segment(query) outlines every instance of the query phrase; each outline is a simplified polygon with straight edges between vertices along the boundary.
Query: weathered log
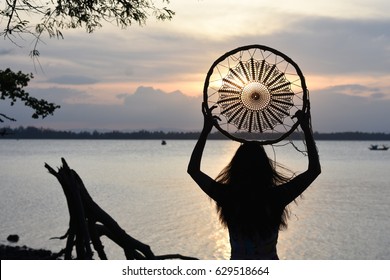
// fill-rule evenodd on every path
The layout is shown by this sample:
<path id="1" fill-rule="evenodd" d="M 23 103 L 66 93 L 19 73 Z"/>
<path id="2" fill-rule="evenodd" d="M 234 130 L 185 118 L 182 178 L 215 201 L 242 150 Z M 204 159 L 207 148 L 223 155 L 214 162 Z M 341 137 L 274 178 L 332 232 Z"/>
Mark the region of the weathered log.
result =
<path id="1" fill-rule="evenodd" d="M 149 245 L 143 243 L 132 237 L 123 230 L 116 221 L 95 202 L 89 194 L 83 182 L 79 176 L 74 170 L 70 169 L 64 158 L 62 158 L 62 166 L 56 171 L 45 162 L 45 166 L 49 173 L 55 176 L 60 183 L 64 192 L 67 202 L 70 218 L 68 231 L 62 238 L 67 238 L 65 253 L 65 259 L 71 259 L 72 255 L 73 247 L 76 247 L 77 259 L 92 259 L 93 253 L 90 244 L 92 243 L 100 259 L 107 259 L 100 237 L 105 235 L 123 249 L 127 259 L 170 259 L 174 258 L 183 259 L 196 259 L 191 257 L 186 257 L 179 254 L 172 254 L 159 256 L 155 256 Z"/>
<path id="2" fill-rule="evenodd" d="M 65 160 L 63 160 L 63 167 L 59 168 L 58 172 L 45 163 L 45 166 L 51 174 L 55 176 L 60 183 L 64 192 L 66 198 L 70 217 L 68 234 L 67 235 L 67 244 L 65 250 L 65 259 L 70 259 L 73 246 L 75 244 L 78 259 L 92 259 L 92 251 L 90 247 L 90 239 L 86 221 L 88 220 L 85 214 L 83 202 L 81 197 L 80 186 L 79 182 L 77 180 L 76 172 L 70 169 Z"/>

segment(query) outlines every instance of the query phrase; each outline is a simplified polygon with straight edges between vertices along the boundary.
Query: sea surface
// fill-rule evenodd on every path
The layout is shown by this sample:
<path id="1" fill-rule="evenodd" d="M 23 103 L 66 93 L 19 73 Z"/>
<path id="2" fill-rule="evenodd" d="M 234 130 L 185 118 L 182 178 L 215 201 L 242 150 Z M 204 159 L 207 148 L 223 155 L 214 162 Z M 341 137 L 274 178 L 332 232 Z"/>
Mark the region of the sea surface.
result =
<path id="1" fill-rule="evenodd" d="M 61 166 L 61 157 L 79 174 L 93 199 L 125 229 L 128 234 L 149 245 L 156 255 L 175 253 L 207 260 L 229 259 L 230 251 L 227 231 L 219 225 L 213 204 L 191 179 L 186 170 L 189 158 L 196 140 L 170 140 L 163 146 L 159 140 L 0 140 L 0 243 L 9 244 L 6 239 L 9 234 L 18 234 L 20 238 L 19 245 L 58 251 L 65 246 L 65 241 L 50 238 L 64 235 L 68 227 L 69 216 L 65 198 L 61 187 L 55 177 L 48 173 L 44 166 L 45 162 L 55 169 Z M 290 207 L 292 213 L 287 230 L 281 232 L 278 244 L 278 252 L 281 259 L 304 260 L 367 260 L 390 259 L 390 151 L 369 151 L 368 146 L 372 144 L 390 144 L 385 142 L 375 143 L 364 141 L 317 141 L 323 172 L 298 201 Z M 239 144 L 229 140 L 214 140 L 207 142 L 201 169 L 214 178 L 231 158 Z M 268 155 L 299 174 L 307 168 L 307 157 L 287 142 L 285 146 L 267 147 Z M 109 259 L 125 259 L 122 250 L 107 238 L 102 238 Z"/>

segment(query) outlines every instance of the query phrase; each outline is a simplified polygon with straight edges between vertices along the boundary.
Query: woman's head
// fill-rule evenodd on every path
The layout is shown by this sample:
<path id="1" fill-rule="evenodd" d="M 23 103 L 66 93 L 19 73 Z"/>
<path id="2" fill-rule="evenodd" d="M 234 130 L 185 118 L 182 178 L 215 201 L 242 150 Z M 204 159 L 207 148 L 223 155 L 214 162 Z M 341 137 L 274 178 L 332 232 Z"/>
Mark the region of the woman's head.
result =
<path id="1" fill-rule="evenodd" d="M 272 178 L 273 168 L 272 164 L 265 151 L 262 145 L 261 145 L 256 142 L 244 142 L 237 150 L 232 160 L 232 171 L 237 172 L 236 176 L 244 176 L 252 180 L 260 179 L 264 180 L 268 180 Z"/>
<path id="2" fill-rule="evenodd" d="M 229 164 L 224 168 L 216 180 L 220 182 L 243 187 L 250 185 L 258 185 L 269 186 L 273 183 L 274 171 L 273 162 L 268 157 L 264 149 L 264 147 L 257 142 L 253 141 L 249 141 L 240 145 Z"/>

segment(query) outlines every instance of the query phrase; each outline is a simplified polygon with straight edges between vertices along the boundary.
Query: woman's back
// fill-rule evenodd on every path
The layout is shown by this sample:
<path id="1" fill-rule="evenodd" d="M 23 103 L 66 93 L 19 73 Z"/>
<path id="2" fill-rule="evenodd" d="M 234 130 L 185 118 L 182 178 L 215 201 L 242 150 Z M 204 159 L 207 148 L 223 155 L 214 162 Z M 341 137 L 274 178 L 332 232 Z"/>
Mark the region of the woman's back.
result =
<path id="1" fill-rule="evenodd" d="M 224 168 L 215 180 L 201 170 L 201 160 L 207 137 L 211 130 L 215 120 L 210 111 L 203 103 L 202 108 L 204 116 L 204 126 L 192 153 L 187 171 L 202 190 L 211 198 L 216 201 L 220 220 L 229 230 L 232 253 L 231 259 L 278 259 L 276 248 L 279 230 L 286 227 L 288 215 L 287 205 L 302 193 L 315 179 L 321 172 L 318 154 L 315 144 L 310 124 L 310 113 L 297 112 L 301 127 L 304 133 L 307 147 L 309 163 L 306 171 L 290 179 L 277 172 L 275 163 L 270 160 L 266 154 L 263 147 L 256 142 L 246 142 L 239 147 L 230 163 Z"/>
<path id="2" fill-rule="evenodd" d="M 277 250 L 277 244 L 279 229 L 275 227 L 274 231 L 269 234 L 269 236 L 265 237 L 256 232 L 249 234 L 244 234 L 238 229 L 233 226 L 228 227 L 231 249 L 231 260 L 258 259 L 278 259 Z"/>
<path id="3" fill-rule="evenodd" d="M 243 192 L 241 188 L 221 184 L 217 187 L 220 191 L 214 198 L 216 202 L 217 211 L 219 215 L 221 223 L 228 229 L 231 247 L 231 259 L 278 259 L 276 245 L 280 228 L 285 226 L 284 222 L 288 213 L 285 205 L 281 204 L 272 188 L 268 190 L 262 190 L 261 187 L 253 188 Z"/>

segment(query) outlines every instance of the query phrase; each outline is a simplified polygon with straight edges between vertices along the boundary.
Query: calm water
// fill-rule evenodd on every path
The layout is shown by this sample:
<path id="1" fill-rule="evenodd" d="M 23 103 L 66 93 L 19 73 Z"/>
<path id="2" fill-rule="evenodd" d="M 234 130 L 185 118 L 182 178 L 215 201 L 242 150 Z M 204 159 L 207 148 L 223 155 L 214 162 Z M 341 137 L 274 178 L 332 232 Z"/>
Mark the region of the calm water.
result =
<path id="1" fill-rule="evenodd" d="M 60 157 L 64 157 L 70 166 L 77 171 L 95 201 L 106 211 L 132 236 L 150 245 L 155 254 L 178 253 L 203 259 L 228 259 L 230 255 L 227 232 L 218 224 L 213 205 L 186 173 L 186 167 L 195 141 L 168 141 L 167 146 L 161 146 L 160 141 L 58 140 L 0 140 L 0 147 L 0 226 L 0 243 L 7 243 L 6 239 L 9 234 L 20 234 L 20 245 L 58 250 L 65 245 L 64 241 L 48 239 L 65 234 L 68 227 L 69 217 L 64 195 L 58 181 L 44 169 L 44 162 L 55 168 L 61 165 Z M 278 248 L 281 259 L 390 259 L 390 151 L 368 151 L 369 142 L 349 141 L 319 141 L 318 145 L 323 172 L 292 209 L 293 213 L 287 230 L 281 233 Z M 208 141 L 202 169 L 214 177 L 231 157 L 238 145 L 231 141 Z M 268 148 L 269 155 L 297 172 L 304 170 L 308 159 L 289 145 L 273 149 Z M 109 259 L 125 259 L 122 251 L 107 239 L 103 239 Z"/>

